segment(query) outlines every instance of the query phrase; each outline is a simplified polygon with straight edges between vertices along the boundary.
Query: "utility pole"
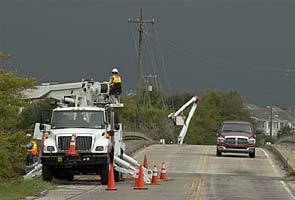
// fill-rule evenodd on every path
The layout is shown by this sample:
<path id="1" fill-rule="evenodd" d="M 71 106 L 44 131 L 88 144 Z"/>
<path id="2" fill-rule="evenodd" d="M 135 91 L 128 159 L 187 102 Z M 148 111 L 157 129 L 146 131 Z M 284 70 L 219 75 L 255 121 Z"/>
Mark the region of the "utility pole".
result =
<path id="1" fill-rule="evenodd" d="M 292 133 L 292 140 L 294 144 L 295 142 L 295 127 L 294 129 L 295 125 L 295 107 L 293 104 L 292 115 L 291 129 Z"/>
<path id="2" fill-rule="evenodd" d="M 150 20 L 144 20 L 143 17 L 143 12 L 141 7 L 140 12 L 140 18 L 135 20 L 128 19 L 128 23 L 135 23 L 139 24 L 139 30 L 138 28 L 139 34 L 138 52 L 137 69 L 137 78 L 136 97 L 136 128 L 140 128 L 139 119 L 140 102 L 141 78 L 142 58 L 142 41 L 143 27 L 145 23 L 149 23 L 154 24 L 155 22 L 155 20 L 154 19 Z"/>
<path id="3" fill-rule="evenodd" d="M 273 125 L 273 108 L 274 107 L 270 106 L 270 111 L 271 109 L 270 116 L 270 137 L 272 141 L 272 137 Z"/>

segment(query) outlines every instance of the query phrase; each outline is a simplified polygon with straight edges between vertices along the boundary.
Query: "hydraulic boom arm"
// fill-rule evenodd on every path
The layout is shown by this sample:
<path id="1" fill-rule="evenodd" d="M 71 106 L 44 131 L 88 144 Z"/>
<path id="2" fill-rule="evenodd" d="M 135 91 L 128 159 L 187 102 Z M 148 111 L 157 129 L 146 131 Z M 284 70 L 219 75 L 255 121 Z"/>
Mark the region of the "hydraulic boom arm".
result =
<path id="1" fill-rule="evenodd" d="M 194 113 L 196 109 L 198 104 L 199 98 L 198 96 L 194 96 L 187 102 L 178 110 L 174 113 L 169 114 L 168 117 L 168 118 L 173 120 L 176 125 L 183 125 L 182 129 L 178 137 L 178 144 L 182 144 L 187 132 L 189 124 Z M 184 123 L 184 119 L 183 112 L 192 102 L 193 104 L 189 113 L 188 117 Z"/>

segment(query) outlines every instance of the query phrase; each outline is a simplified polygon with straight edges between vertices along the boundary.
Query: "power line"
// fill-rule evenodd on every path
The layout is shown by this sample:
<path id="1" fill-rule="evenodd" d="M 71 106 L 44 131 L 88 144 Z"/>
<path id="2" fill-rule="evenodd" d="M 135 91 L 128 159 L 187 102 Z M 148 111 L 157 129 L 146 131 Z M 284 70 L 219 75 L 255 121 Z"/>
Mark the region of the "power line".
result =
<path id="1" fill-rule="evenodd" d="M 154 19 L 150 20 L 144 20 L 143 17 L 143 11 L 141 7 L 140 12 L 139 20 L 138 18 L 135 20 L 128 19 L 128 23 L 135 23 L 139 25 L 139 30 L 138 28 L 139 36 L 138 49 L 138 53 L 137 72 L 137 79 L 136 98 L 136 128 L 139 128 L 140 126 L 139 116 L 140 104 L 139 106 L 140 98 L 141 79 L 142 57 L 142 39 L 143 27 L 145 23 L 149 23 L 154 24 L 155 22 L 155 20 Z"/>

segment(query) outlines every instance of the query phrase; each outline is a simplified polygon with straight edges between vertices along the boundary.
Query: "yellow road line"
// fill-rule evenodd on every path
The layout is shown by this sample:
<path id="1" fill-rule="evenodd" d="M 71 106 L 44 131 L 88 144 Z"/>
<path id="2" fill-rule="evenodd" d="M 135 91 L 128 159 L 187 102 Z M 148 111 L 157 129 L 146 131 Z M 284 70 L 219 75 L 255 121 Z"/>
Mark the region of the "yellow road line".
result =
<path id="1" fill-rule="evenodd" d="M 199 200 L 201 191 L 202 184 L 202 180 L 203 180 L 201 176 L 198 182 L 195 196 L 195 200 Z"/>
<path id="2" fill-rule="evenodd" d="M 206 149 L 207 150 L 203 151 L 204 153 L 205 154 L 201 156 L 199 164 L 200 168 L 198 169 L 201 171 L 205 171 L 205 170 L 207 166 L 207 160 L 208 156 L 207 155 L 209 152 L 209 147 L 206 147 Z M 196 189 L 195 196 L 195 200 L 199 200 L 200 198 L 201 191 L 203 180 L 202 176 L 201 178 L 200 176 Z"/>
<path id="3" fill-rule="evenodd" d="M 191 195 L 192 195 L 193 191 L 193 190 L 195 187 L 196 182 L 196 178 L 195 176 L 192 180 L 187 194 L 186 199 L 189 200 Z"/>
<path id="4" fill-rule="evenodd" d="M 196 177 L 195 176 L 192 180 L 192 181 L 189 191 L 190 193 L 195 186 L 196 181 Z"/>

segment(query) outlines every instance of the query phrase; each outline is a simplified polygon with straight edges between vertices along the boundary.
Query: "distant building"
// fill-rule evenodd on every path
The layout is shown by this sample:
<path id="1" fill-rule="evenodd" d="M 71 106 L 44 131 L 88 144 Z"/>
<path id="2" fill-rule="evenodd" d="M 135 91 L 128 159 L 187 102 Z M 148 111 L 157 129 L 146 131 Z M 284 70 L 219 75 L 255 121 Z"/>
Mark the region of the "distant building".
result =
<path id="1" fill-rule="evenodd" d="M 283 109 L 279 107 L 275 106 L 271 107 L 266 107 L 262 108 L 252 104 L 246 104 L 246 108 L 249 109 L 253 119 L 256 121 L 257 125 L 257 129 L 261 131 L 266 135 L 270 135 L 271 125 L 271 121 L 272 121 L 272 136 L 276 138 L 280 129 L 286 126 L 293 128 L 295 127 L 293 113 L 291 110 Z M 271 120 L 271 116 L 272 116 L 272 120 Z"/>

